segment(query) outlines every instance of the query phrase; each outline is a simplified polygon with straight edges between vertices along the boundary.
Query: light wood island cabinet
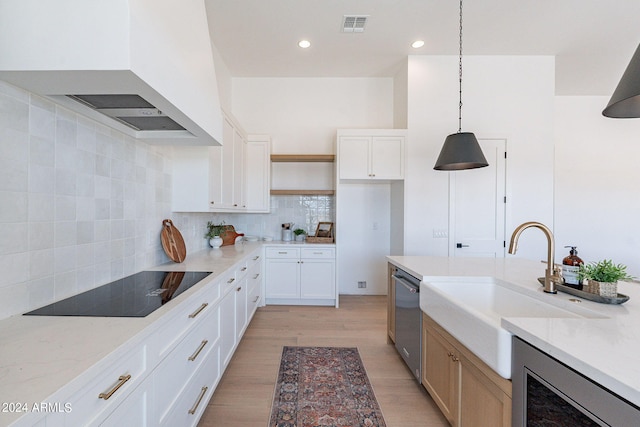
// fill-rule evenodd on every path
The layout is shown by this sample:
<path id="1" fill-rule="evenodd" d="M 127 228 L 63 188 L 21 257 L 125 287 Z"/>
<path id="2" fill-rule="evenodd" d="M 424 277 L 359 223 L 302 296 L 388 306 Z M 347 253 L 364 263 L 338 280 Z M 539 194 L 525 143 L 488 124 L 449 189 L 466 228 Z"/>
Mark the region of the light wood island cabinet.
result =
<path id="1" fill-rule="evenodd" d="M 512 386 L 511 381 L 503 378 L 493 370 L 431 318 L 423 312 L 422 317 L 421 382 L 450 424 L 454 427 L 511 427 Z M 387 339 L 388 343 L 395 343 L 395 301 L 394 282 L 391 276 L 395 273 L 396 265 L 388 263 L 388 282 Z"/>
<path id="2" fill-rule="evenodd" d="M 511 427 L 511 381 L 501 377 L 427 315 L 423 313 L 422 350 L 422 383 L 453 427 Z"/>

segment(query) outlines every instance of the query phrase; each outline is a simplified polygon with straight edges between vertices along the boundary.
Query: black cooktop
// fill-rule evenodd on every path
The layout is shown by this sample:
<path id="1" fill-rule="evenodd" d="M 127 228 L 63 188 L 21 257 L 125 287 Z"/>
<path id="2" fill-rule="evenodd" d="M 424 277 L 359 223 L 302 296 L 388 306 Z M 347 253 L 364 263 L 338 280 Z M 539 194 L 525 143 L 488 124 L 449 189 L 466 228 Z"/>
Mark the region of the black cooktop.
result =
<path id="1" fill-rule="evenodd" d="M 212 272 L 179 272 L 143 271 L 135 274 L 29 312 L 24 315 L 112 317 L 145 317 L 178 295 L 208 276 Z"/>

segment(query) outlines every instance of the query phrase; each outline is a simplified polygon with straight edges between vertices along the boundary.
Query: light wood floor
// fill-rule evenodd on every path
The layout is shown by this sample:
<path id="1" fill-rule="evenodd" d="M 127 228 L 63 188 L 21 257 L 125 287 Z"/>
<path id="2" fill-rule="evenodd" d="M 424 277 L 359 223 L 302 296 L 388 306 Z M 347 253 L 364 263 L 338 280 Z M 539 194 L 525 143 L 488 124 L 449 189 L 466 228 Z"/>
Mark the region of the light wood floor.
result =
<path id="1" fill-rule="evenodd" d="M 445 427 L 449 425 L 424 388 L 416 382 L 393 346 L 386 341 L 386 296 L 341 296 L 339 310 L 332 307 L 270 306 L 259 308 L 254 317 L 202 417 L 199 427 L 267 427 L 283 345 L 305 346 L 357 346 L 388 427 Z"/>

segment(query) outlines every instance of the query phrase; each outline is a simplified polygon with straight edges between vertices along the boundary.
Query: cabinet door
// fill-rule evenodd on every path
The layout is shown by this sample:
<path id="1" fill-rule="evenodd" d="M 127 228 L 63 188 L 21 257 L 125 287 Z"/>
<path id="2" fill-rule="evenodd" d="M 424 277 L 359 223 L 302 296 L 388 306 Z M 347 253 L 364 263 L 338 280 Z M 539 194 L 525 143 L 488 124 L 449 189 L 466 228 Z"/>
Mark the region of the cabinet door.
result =
<path id="1" fill-rule="evenodd" d="M 335 299 L 335 261 L 330 259 L 302 259 L 300 266 L 300 297 L 306 299 Z"/>
<path id="2" fill-rule="evenodd" d="M 266 298 L 300 298 L 299 277 L 299 261 L 296 259 L 267 259 L 265 267 Z"/>
<path id="3" fill-rule="evenodd" d="M 371 139 L 370 137 L 339 137 L 338 150 L 339 171 L 338 175 L 339 179 L 370 179 L 369 156 L 369 146 Z"/>
<path id="4" fill-rule="evenodd" d="M 155 418 L 155 414 L 152 410 L 153 399 L 152 394 L 154 390 L 153 383 L 153 377 L 151 376 L 136 388 L 126 399 L 122 404 L 118 406 L 100 426 L 107 427 L 136 427 L 154 426 L 159 423 Z"/>
<path id="5" fill-rule="evenodd" d="M 244 200 L 244 158 L 246 141 L 237 129 L 234 129 L 233 146 L 233 191 L 231 204 L 234 209 L 243 209 L 247 207 Z"/>
<path id="6" fill-rule="evenodd" d="M 226 367 L 232 356 L 236 341 L 236 336 L 235 327 L 236 323 L 235 314 L 236 309 L 235 302 L 235 290 L 232 290 L 225 295 L 220 305 L 220 340 L 221 362 L 222 368 Z"/>
<path id="7" fill-rule="evenodd" d="M 223 161 L 222 154 L 222 147 L 208 147 L 209 172 L 208 176 L 209 182 L 209 209 L 214 209 L 222 207 L 222 194 L 223 190 L 222 173 L 222 165 Z M 190 183 L 179 190 L 189 194 L 192 183 Z M 189 192 L 184 190 L 189 189 Z M 174 188 L 174 195 L 176 191 Z"/>
<path id="8" fill-rule="evenodd" d="M 511 427 L 511 398 L 486 375 L 465 357 L 461 355 L 460 388 L 460 416 L 459 425 L 466 427 L 483 427 L 488 425 L 498 427 Z"/>
<path id="9" fill-rule="evenodd" d="M 269 141 L 248 141 L 246 146 L 245 157 L 245 200 L 247 210 L 253 212 L 269 212 L 269 208 L 270 170 L 269 166 L 270 158 L 270 145 Z"/>
<path id="10" fill-rule="evenodd" d="M 424 386 L 432 397 L 447 419 L 453 426 L 457 426 L 458 390 L 457 382 L 459 378 L 459 374 L 460 364 L 454 348 L 436 331 L 430 326 L 427 322 L 423 321 L 423 343 L 422 366 L 422 381 Z"/>
<path id="11" fill-rule="evenodd" d="M 248 292 L 247 287 L 247 279 L 245 278 L 238 282 L 234 290 L 232 291 L 235 295 L 235 316 L 236 324 L 235 328 L 236 338 L 236 342 L 239 342 L 242 337 L 247 323 L 247 298 Z"/>
<path id="12" fill-rule="evenodd" d="M 216 149 L 221 150 L 221 155 L 222 161 L 220 166 L 221 170 L 220 176 L 222 192 L 219 208 L 231 208 L 233 199 L 233 172 L 234 162 L 233 158 L 234 154 L 234 134 L 235 130 L 231 122 L 225 117 L 223 121 L 223 146 Z"/>
<path id="13" fill-rule="evenodd" d="M 371 142 L 370 157 L 371 166 L 370 170 L 371 178 L 378 179 L 403 179 L 404 175 L 404 137 L 373 137 Z"/>

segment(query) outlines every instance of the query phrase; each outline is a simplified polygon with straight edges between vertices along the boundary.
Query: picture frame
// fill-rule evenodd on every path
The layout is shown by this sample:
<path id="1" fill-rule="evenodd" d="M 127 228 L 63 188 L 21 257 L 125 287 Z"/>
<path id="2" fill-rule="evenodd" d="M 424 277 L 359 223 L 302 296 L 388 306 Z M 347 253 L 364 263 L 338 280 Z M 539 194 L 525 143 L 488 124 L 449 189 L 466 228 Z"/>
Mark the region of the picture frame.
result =
<path id="1" fill-rule="evenodd" d="M 315 237 L 333 238 L 333 222 L 319 222 L 316 231 Z"/>

